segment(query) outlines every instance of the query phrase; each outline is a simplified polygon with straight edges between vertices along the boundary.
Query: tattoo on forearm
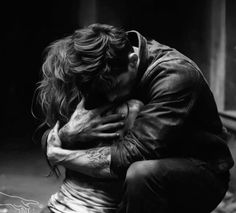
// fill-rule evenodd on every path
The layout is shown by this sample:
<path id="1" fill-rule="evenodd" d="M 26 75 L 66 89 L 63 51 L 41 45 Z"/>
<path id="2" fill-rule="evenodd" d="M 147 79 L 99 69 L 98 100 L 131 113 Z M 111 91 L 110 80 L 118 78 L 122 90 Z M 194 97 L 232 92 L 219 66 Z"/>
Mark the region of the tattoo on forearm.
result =
<path id="1" fill-rule="evenodd" d="M 87 157 L 94 166 L 95 167 L 104 167 L 110 164 L 110 162 L 108 160 L 108 156 L 110 153 L 110 147 L 98 147 L 100 148 L 91 149 L 86 151 Z"/>
<path id="2" fill-rule="evenodd" d="M 86 151 L 86 157 L 88 158 L 90 165 L 93 169 L 91 171 L 93 176 L 98 177 L 103 176 L 110 176 L 110 161 L 109 157 L 110 153 L 110 147 L 97 147 L 99 148 L 91 149 Z"/>
<path id="3" fill-rule="evenodd" d="M 86 167 L 89 169 L 86 169 L 89 175 L 100 178 L 109 177 L 111 177 L 110 168 L 110 147 L 106 146 L 103 147 L 99 147 L 87 150 L 83 153 L 79 152 L 75 152 L 72 154 L 67 158 L 66 159 L 67 162 L 71 162 L 74 160 L 75 160 L 79 162 L 85 161 L 86 163 Z M 79 166 L 78 169 L 79 171 Z"/>

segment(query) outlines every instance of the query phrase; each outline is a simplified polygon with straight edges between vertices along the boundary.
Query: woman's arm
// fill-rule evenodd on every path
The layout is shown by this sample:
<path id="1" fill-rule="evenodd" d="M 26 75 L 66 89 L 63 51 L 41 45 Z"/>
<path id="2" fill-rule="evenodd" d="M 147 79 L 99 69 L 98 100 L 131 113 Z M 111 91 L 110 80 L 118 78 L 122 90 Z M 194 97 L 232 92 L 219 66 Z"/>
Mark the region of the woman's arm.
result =
<path id="1" fill-rule="evenodd" d="M 111 174 L 110 167 L 111 157 L 110 146 L 102 146 L 104 147 L 90 148 L 92 149 L 82 150 L 69 150 L 63 149 L 59 147 L 54 147 L 50 149 L 47 153 L 48 158 L 52 163 L 57 165 L 61 165 L 66 168 L 97 178 L 113 178 L 117 177 L 113 174 Z"/>
<path id="2" fill-rule="evenodd" d="M 116 175 L 112 174 L 110 169 L 111 155 L 111 149 L 109 145 L 83 150 L 69 150 L 63 149 L 57 144 L 60 144 L 60 139 L 58 135 L 58 126 L 56 125 L 50 133 L 48 139 L 48 144 L 47 155 L 49 160 L 54 164 L 61 165 L 65 167 L 85 174 L 91 176 L 99 178 L 116 178 Z M 125 121 L 125 125 L 120 134 L 124 135 L 127 130 L 131 128 L 138 113 L 138 112 L 143 105 L 140 101 L 132 100 L 127 103 L 120 106 L 114 112 L 126 113 L 127 117 Z"/>

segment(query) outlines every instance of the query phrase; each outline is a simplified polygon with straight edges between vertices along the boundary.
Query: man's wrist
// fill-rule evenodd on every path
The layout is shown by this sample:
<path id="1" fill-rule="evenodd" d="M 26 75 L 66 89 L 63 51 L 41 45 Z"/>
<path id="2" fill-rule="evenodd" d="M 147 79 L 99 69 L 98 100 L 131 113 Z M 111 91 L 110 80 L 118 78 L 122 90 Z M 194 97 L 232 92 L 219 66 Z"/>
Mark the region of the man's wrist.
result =
<path id="1" fill-rule="evenodd" d="M 61 141 L 62 145 L 62 148 L 69 149 L 69 150 L 73 149 L 78 148 L 80 143 L 80 139 L 78 134 L 74 134 L 71 132 L 66 131 L 62 130 L 63 131 L 59 131 L 59 137 Z"/>

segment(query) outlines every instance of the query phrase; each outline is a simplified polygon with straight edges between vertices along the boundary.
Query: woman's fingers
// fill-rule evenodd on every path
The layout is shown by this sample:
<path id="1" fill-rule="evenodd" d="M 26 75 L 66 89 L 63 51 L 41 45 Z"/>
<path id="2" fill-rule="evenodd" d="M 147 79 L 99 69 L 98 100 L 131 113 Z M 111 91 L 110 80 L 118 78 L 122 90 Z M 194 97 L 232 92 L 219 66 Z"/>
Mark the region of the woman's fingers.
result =
<path id="1" fill-rule="evenodd" d="M 78 104 L 76 108 L 77 109 L 84 109 L 84 106 L 85 100 L 82 96 L 82 98 Z"/>
<path id="2" fill-rule="evenodd" d="M 51 146 L 49 145 L 54 146 L 60 146 L 61 144 L 60 137 L 59 139 L 58 133 L 59 125 L 59 121 L 57 121 L 57 122 L 53 128 L 50 132 L 48 136 L 48 145 Z"/>
<path id="3" fill-rule="evenodd" d="M 97 132 L 108 131 L 121 129 L 125 125 L 124 122 L 118 122 L 114 123 L 110 123 L 103 125 L 97 127 L 96 130 Z"/>
<path id="4" fill-rule="evenodd" d="M 55 127 L 54 125 L 54 129 L 53 127 L 55 133 L 58 134 L 59 128 L 59 121 L 57 121 Z"/>

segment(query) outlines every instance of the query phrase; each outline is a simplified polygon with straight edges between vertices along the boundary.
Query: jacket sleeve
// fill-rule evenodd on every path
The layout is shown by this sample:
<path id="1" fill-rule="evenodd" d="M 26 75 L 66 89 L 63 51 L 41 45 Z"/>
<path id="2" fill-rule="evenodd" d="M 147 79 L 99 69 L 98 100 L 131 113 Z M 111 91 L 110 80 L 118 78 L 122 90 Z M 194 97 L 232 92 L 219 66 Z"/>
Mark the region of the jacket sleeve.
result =
<path id="1" fill-rule="evenodd" d="M 200 73 L 195 67 L 185 60 L 175 59 L 175 60 L 163 62 L 155 67 L 146 77 L 145 97 L 148 97 L 148 103 L 142 108 L 135 121 L 133 127 L 124 138 L 113 144 L 111 148 L 111 171 L 122 178 L 126 173 L 126 171 L 130 164 L 136 161 L 152 159 L 157 159 L 165 157 L 175 142 L 175 138 L 193 107 L 199 92 Z"/>

